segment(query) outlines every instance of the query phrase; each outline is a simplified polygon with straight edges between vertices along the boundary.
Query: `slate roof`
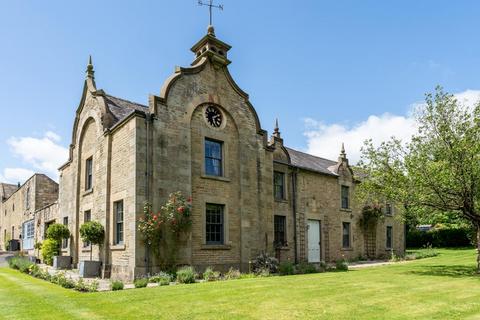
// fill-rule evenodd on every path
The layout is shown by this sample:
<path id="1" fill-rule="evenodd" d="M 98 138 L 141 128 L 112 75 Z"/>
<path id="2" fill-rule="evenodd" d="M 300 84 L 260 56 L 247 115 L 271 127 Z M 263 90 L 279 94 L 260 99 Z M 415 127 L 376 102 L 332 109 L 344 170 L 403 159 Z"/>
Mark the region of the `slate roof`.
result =
<path id="1" fill-rule="evenodd" d="M 114 116 L 115 120 L 112 126 L 120 122 L 136 111 L 144 112 L 148 111 L 148 106 L 133 102 L 123 99 L 106 94 L 105 95 L 105 99 L 108 107 L 111 112 Z"/>
<path id="2" fill-rule="evenodd" d="M 0 183 L 0 186 L 2 190 L 1 194 L 3 195 L 3 199 L 0 199 L 1 200 L 8 199 L 11 195 L 17 191 L 18 187 L 17 185 L 13 184 Z"/>
<path id="3" fill-rule="evenodd" d="M 338 175 L 327 168 L 337 165 L 337 161 L 335 161 L 315 156 L 299 151 L 286 147 L 285 148 L 290 155 L 291 165 L 299 168 L 308 170 L 318 172 L 329 175 L 337 176 Z"/>

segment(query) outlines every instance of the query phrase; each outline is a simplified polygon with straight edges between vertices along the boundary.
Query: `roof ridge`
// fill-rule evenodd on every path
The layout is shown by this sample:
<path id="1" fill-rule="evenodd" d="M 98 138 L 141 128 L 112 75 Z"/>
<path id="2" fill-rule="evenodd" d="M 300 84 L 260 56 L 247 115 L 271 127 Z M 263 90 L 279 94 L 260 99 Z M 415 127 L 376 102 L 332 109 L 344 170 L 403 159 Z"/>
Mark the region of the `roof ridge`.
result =
<path id="1" fill-rule="evenodd" d="M 109 94 L 107 93 L 105 93 L 106 98 L 107 97 L 116 99 L 121 100 L 128 103 L 135 104 L 146 108 L 150 108 L 149 107 L 143 104 L 129 100 L 122 98 L 117 97 Z"/>

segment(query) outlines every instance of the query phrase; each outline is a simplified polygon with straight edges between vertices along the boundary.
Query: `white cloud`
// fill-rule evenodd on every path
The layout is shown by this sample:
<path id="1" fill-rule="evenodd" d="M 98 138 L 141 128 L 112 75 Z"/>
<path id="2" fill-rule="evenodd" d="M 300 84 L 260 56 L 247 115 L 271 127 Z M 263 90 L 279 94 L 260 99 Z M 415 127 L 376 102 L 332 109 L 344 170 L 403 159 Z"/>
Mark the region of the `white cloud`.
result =
<path id="1" fill-rule="evenodd" d="M 360 150 L 365 140 L 372 139 L 374 144 L 378 144 L 389 139 L 393 136 L 404 141 L 409 140 L 411 136 L 416 130 L 416 125 L 411 111 L 423 103 L 414 103 L 410 106 L 410 110 L 404 115 L 394 115 L 389 113 L 385 113 L 381 115 L 370 115 L 366 120 L 358 122 L 351 126 L 337 123 L 329 124 L 313 119 L 305 119 L 305 125 L 306 129 L 304 134 L 307 138 L 307 152 L 315 155 L 332 159 L 336 159 L 340 153 L 341 143 L 345 143 L 347 156 L 353 165 L 360 159 L 361 154 Z M 480 101 L 480 90 L 466 90 L 455 95 L 458 101 L 468 107 L 471 107 Z"/>
<path id="2" fill-rule="evenodd" d="M 66 161 L 68 157 L 68 149 L 62 146 L 58 142 L 61 140 L 59 135 L 51 131 L 47 131 L 42 138 L 30 137 L 11 137 L 7 142 L 10 147 L 11 151 L 14 156 L 19 158 L 37 172 L 46 173 L 54 179 L 58 179 L 58 167 Z M 10 181 L 14 177 L 22 177 L 28 172 L 32 174 L 34 170 L 17 168 L 6 168 L 3 173 L 5 180 Z"/>
<path id="3" fill-rule="evenodd" d="M 34 174 L 35 173 L 31 170 L 23 168 L 6 168 L 3 173 L 3 175 L 0 175 L 1 181 L 15 184 L 19 182 L 22 183 L 24 182 Z"/>

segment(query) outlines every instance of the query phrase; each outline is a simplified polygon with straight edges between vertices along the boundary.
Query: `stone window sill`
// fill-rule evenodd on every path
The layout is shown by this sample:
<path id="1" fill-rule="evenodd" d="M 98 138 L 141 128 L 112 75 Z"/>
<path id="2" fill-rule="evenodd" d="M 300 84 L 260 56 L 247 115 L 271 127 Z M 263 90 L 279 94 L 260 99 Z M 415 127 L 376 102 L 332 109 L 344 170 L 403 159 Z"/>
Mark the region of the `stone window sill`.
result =
<path id="1" fill-rule="evenodd" d="M 93 193 L 93 188 L 90 189 L 86 190 L 85 190 L 82 195 L 82 196 L 86 196 Z"/>
<path id="2" fill-rule="evenodd" d="M 348 213 L 352 212 L 352 209 L 350 208 L 340 208 L 340 211 L 345 212 L 350 212 Z"/>
<path id="3" fill-rule="evenodd" d="M 288 204 L 288 199 L 279 199 L 275 198 L 275 202 Z"/>
<path id="4" fill-rule="evenodd" d="M 290 247 L 286 246 L 281 246 L 283 247 L 279 247 L 275 248 L 275 250 L 288 251 L 290 250 Z"/>
<path id="5" fill-rule="evenodd" d="M 230 179 L 223 176 L 216 176 L 206 175 L 204 174 L 200 177 L 203 179 L 210 179 L 220 181 L 226 182 L 230 182 L 231 181 Z"/>
<path id="6" fill-rule="evenodd" d="M 114 244 L 116 245 L 112 245 L 110 248 L 111 251 L 118 251 L 125 250 L 126 248 L 125 244 Z"/>
<path id="7" fill-rule="evenodd" d="M 229 250 L 231 249 L 231 245 L 210 245 L 204 244 L 203 246 L 202 244 L 201 250 Z"/>
<path id="8" fill-rule="evenodd" d="M 351 248 L 341 248 L 341 251 L 353 251 L 353 248 L 349 247 Z"/>
<path id="9" fill-rule="evenodd" d="M 89 248 L 82 248 L 81 252 L 91 252 L 91 249 Z"/>

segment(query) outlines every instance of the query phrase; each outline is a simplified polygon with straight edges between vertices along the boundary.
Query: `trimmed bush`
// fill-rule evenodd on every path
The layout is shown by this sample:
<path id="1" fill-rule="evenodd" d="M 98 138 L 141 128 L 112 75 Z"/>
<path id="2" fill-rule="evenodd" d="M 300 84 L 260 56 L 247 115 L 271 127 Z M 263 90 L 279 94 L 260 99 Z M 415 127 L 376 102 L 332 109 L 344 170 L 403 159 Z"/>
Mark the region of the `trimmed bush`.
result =
<path id="1" fill-rule="evenodd" d="M 31 262 L 25 258 L 16 256 L 8 260 L 8 263 L 11 268 L 16 269 L 23 273 L 29 273 L 30 268 L 35 265 L 35 264 Z"/>
<path id="2" fill-rule="evenodd" d="M 195 282 L 196 274 L 194 268 L 190 266 L 180 268 L 176 273 L 176 276 L 177 282 L 186 284 L 193 283 Z"/>
<path id="3" fill-rule="evenodd" d="M 57 241 L 52 239 L 47 239 L 43 242 L 41 251 L 42 255 L 42 258 L 45 264 L 52 265 L 54 256 L 58 255 L 59 247 L 59 245 Z"/>
<path id="4" fill-rule="evenodd" d="M 135 288 L 142 288 L 147 287 L 149 280 L 148 282 L 148 278 L 139 278 L 134 281 L 134 284 Z"/>
<path id="5" fill-rule="evenodd" d="M 102 224 L 96 221 L 90 221 L 81 225 L 80 230 L 80 234 L 82 241 L 90 243 L 90 249 L 91 249 L 92 245 L 102 245 L 105 235 L 104 226 L 103 228 Z M 92 260 L 92 251 L 94 250 L 90 250 L 90 254 L 90 260 Z"/>
<path id="6" fill-rule="evenodd" d="M 230 280 L 237 279 L 241 278 L 241 273 L 238 269 L 234 269 L 232 266 L 227 272 L 226 274 L 225 272 L 224 279 L 226 280 Z"/>
<path id="7" fill-rule="evenodd" d="M 348 271 L 348 263 L 344 260 L 339 260 L 337 261 L 336 262 L 336 270 L 339 271 Z"/>
<path id="8" fill-rule="evenodd" d="M 98 281 L 95 280 L 90 283 L 90 284 L 85 282 L 81 277 L 75 285 L 74 289 L 81 292 L 96 292 L 98 289 Z"/>
<path id="9" fill-rule="evenodd" d="M 159 272 L 159 273 L 149 278 L 149 282 L 156 283 L 157 283 L 161 286 L 165 285 L 169 285 L 172 280 L 173 276 L 165 272 Z"/>
<path id="10" fill-rule="evenodd" d="M 284 276 L 285 275 L 293 275 L 295 271 L 293 262 L 287 261 L 286 261 L 279 264 L 279 271 L 280 275 Z"/>
<path id="11" fill-rule="evenodd" d="M 278 264 L 279 266 L 278 260 L 274 257 L 269 257 L 266 253 L 262 253 L 254 259 L 252 263 L 252 268 L 254 273 L 258 273 L 263 271 L 268 268 L 269 272 L 270 273 L 277 273 L 278 271 Z"/>
<path id="12" fill-rule="evenodd" d="M 307 274 L 316 273 L 318 272 L 317 268 L 313 264 L 305 262 L 300 262 L 296 267 L 296 273 L 301 274 Z"/>
<path id="13" fill-rule="evenodd" d="M 111 282 L 111 290 L 114 291 L 123 290 L 124 288 L 124 284 L 123 282 L 119 280 L 116 280 Z"/>
<path id="14" fill-rule="evenodd" d="M 220 278 L 220 274 L 218 271 L 214 271 L 212 267 L 207 267 L 207 268 L 203 274 L 203 279 L 206 281 L 215 281 L 219 279 Z"/>
<path id="15" fill-rule="evenodd" d="M 454 228 L 440 228 L 427 231 L 422 231 L 415 229 L 408 231 L 406 239 L 407 243 L 407 247 L 414 248 L 419 248 L 431 245 L 434 247 L 463 247 L 472 245 L 472 231 L 468 228 L 456 227 Z"/>

